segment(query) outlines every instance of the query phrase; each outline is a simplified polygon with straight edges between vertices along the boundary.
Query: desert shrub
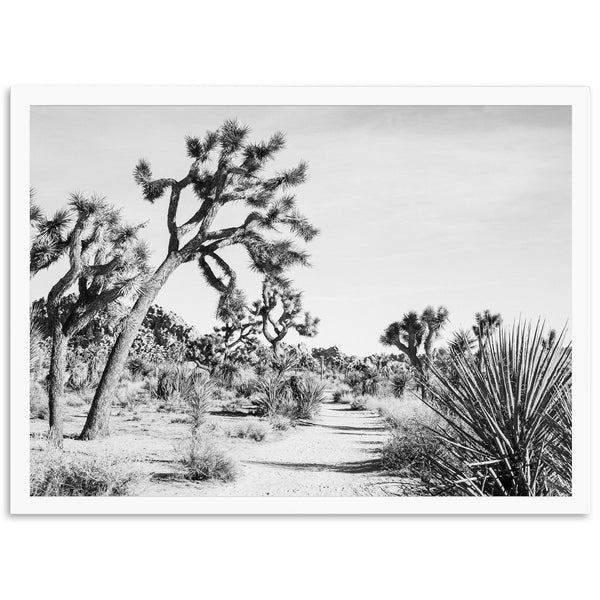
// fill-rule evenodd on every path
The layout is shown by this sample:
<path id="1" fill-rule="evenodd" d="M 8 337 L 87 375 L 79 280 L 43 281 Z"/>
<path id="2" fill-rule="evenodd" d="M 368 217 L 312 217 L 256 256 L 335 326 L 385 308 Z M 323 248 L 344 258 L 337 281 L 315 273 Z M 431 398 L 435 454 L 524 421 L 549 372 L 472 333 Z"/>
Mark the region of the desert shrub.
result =
<path id="1" fill-rule="evenodd" d="M 77 455 L 70 455 L 60 452 L 53 452 L 46 455 L 44 459 L 31 465 L 30 494 L 34 496 L 119 496 L 130 495 L 140 478 L 139 473 L 131 468 L 121 457 Z"/>
<path id="2" fill-rule="evenodd" d="M 206 421 L 213 399 L 215 385 L 210 376 L 204 373 L 195 373 L 186 379 L 180 392 L 186 406 L 186 411 L 190 419 L 193 434 L 195 434 Z"/>
<path id="3" fill-rule="evenodd" d="M 519 323 L 511 328 L 501 329 L 489 339 L 477 357 L 470 351 L 451 355 L 457 379 L 450 384 L 434 364 L 431 368 L 432 377 L 428 387 L 431 407 L 448 423 L 449 430 L 439 433 L 451 461 L 443 457 L 434 461 L 435 474 L 446 493 L 473 495 L 529 496 L 563 494 L 570 490 L 571 453 L 563 451 L 570 439 L 569 401 L 572 373 L 570 344 L 564 344 L 564 332 L 552 346 L 545 343 L 543 326 Z M 557 445 L 557 439 L 568 440 Z"/>
<path id="4" fill-rule="evenodd" d="M 213 376 L 216 381 L 227 388 L 231 388 L 237 382 L 240 371 L 240 366 L 237 364 L 229 360 L 225 360 L 214 369 Z"/>
<path id="5" fill-rule="evenodd" d="M 322 403 L 325 399 L 326 395 L 325 385 L 314 377 L 308 376 L 300 377 L 292 376 L 289 381 L 289 388 L 290 386 L 292 400 L 294 404 L 294 417 L 301 419 L 309 419 L 314 417 L 320 409 Z"/>
<path id="6" fill-rule="evenodd" d="M 265 440 L 270 432 L 270 427 L 262 421 L 254 420 L 249 420 L 238 424 L 228 431 L 228 435 L 231 437 L 251 439 L 255 441 L 261 441 Z"/>
<path id="7" fill-rule="evenodd" d="M 71 370 L 69 379 L 66 387 L 78 392 L 83 391 L 89 386 L 89 367 L 87 363 L 79 360 L 72 361 Z"/>
<path id="8" fill-rule="evenodd" d="M 572 469 L 572 404 L 571 389 L 563 389 L 557 394 L 553 408 L 547 414 L 547 422 L 549 426 L 548 454 L 547 461 L 550 466 L 548 473 L 551 493 L 558 495 L 570 495 L 571 491 Z"/>
<path id="9" fill-rule="evenodd" d="M 190 418 L 186 415 L 178 415 L 180 416 L 175 416 L 170 418 L 170 423 L 175 424 L 189 424 L 190 422 Z"/>
<path id="10" fill-rule="evenodd" d="M 355 394 L 364 395 L 377 395 L 383 392 L 385 388 L 386 380 L 383 374 L 374 366 L 364 365 L 360 368 L 349 372 L 345 378 L 345 382 Z"/>
<path id="11" fill-rule="evenodd" d="M 333 403 L 350 404 L 354 397 L 351 392 L 339 391 L 339 390 L 334 392 L 333 397 Z"/>
<path id="12" fill-rule="evenodd" d="M 346 383 L 336 378 L 331 379 L 327 378 L 327 383 L 328 387 L 332 392 L 332 394 L 335 398 L 336 394 L 339 396 L 343 394 L 352 392 L 352 388 Z"/>
<path id="13" fill-rule="evenodd" d="M 364 395 L 352 397 L 350 404 L 350 410 L 367 410 L 367 405 L 368 397 Z"/>
<path id="14" fill-rule="evenodd" d="M 396 372 L 392 375 L 390 379 L 390 388 L 393 395 L 397 398 L 402 398 L 406 390 L 407 386 L 412 379 L 412 376 L 409 371 L 407 369 Z"/>
<path id="15" fill-rule="evenodd" d="M 383 446 L 381 451 L 382 465 L 385 469 L 389 470 L 403 477 L 416 477 L 428 483 L 432 480 L 432 460 L 443 455 L 443 448 L 440 438 L 427 424 L 416 418 L 410 418 L 393 428 L 390 436 Z"/>
<path id="16" fill-rule="evenodd" d="M 254 393 L 252 400 L 257 413 L 262 415 L 285 414 L 293 414 L 293 407 L 287 377 L 280 373 L 268 373 L 254 382 Z"/>
<path id="17" fill-rule="evenodd" d="M 298 367 L 299 363 L 299 358 L 296 352 L 292 350 L 284 350 L 278 355 L 273 355 L 271 361 L 271 368 L 277 373 L 284 374 L 289 373 Z"/>
<path id="18" fill-rule="evenodd" d="M 197 436 L 191 436 L 180 448 L 180 455 L 179 459 L 180 463 L 184 469 L 184 477 L 190 480 L 194 481 L 217 480 L 226 482 L 234 479 L 236 475 L 236 469 L 235 464 L 229 456 L 216 446 L 212 440 L 208 439 L 202 439 Z"/>
<path id="19" fill-rule="evenodd" d="M 268 420 L 273 430 L 280 431 L 285 431 L 294 425 L 293 420 L 288 416 L 277 414 L 269 416 Z"/>
<path id="20" fill-rule="evenodd" d="M 47 419 L 48 417 L 48 396 L 46 391 L 40 383 L 30 378 L 30 418 Z"/>
<path id="21" fill-rule="evenodd" d="M 134 381 L 136 380 L 145 378 L 150 376 L 154 369 L 153 365 L 148 361 L 143 359 L 142 357 L 137 356 L 130 359 L 127 364 L 127 368 L 132 377 Z"/>
<path id="22" fill-rule="evenodd" d="M 187 405 L 186 398 L 192 394 L 195 386 L 210 379 L 212 392 L 214 393 L 215 389 L 215 385 L 213 380 L 209 378 L 206 372 L 201 370 L 195 370 L 182 364 L 168 363 L 159 368 L 157 375 L 157 379 L 155 391 L 155 396 L 163 402 L 162 407 L 165 409 L 173 409 L 182 404 Z"/>
<path id="23" fill-rule="evenodd" d="M 237 413 L 242 411 L 244 407 L 244 399 L 239 397 L 232 396 L 229 400 L 225 401 L 221 404 L 221 410 L 225 412 Z"/>

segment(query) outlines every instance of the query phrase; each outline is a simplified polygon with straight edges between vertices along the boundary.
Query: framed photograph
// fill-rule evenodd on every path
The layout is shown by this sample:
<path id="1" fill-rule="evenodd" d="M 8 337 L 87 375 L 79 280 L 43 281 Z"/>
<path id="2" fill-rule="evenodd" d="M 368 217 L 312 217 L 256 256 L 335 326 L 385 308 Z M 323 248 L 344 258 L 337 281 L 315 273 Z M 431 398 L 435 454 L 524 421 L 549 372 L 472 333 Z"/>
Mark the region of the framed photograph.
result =
<path id="1" fill-rule="evenodd" d="M 587 513 L 590 499 L 590 113 L 587 87 L 219 87 L 17 86 L 11 91 L 11 513 L 49 514 L 400 514 L 404 513 L 519 514 Z"/>

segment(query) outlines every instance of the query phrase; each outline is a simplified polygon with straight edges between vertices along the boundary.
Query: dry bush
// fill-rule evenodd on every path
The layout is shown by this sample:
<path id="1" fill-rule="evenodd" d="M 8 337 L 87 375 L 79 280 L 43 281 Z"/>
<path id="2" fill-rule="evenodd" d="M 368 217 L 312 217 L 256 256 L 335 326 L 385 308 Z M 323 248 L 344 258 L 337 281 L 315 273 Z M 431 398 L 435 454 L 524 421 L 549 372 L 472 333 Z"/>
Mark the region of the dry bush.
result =
<path id="1" fill-rule="evenodd" d="M 382 448 L 382 465 L 387 469 L 403 477 L 418 478 L 425 483 L 429 484 L 432 480 L 432 458 L 439 458 L 444 452 L 441 440 L 434 430 L 442 430 L 442 419 L 430 408 L 417 398 L 402 400 L 395 397 L 364 397 L 366 401 L 366 407 L 378 413 L 383 419 L 390 432 L 390 436 Z"/>
<path id="2" fill-rule="evenodd" d="M 355 396 L 351 398 L 350 405 L 350 410 L 367 410 L 367 403 L 370 397 L 366 395 L 358 395 L 360 396 Z"/>
<path id="3" fill-rule="evenodd" d="M 271 428 L 265 422 L 253 419 L 238 424 L 228 431 L 227 433 L 230 437 L 250 439 L 257 441 L 262 441 L 266 439 L 271 431 Z"/>
<path id="4" fill-rule="evenodd" d="M 68 455 L 62 452 L 48 452 L 43 459 L 32 464 L 30 483 L 30 496 L 123 496 L 132 494 L 141 477 L 123 457 L 111 456 Z"/>
<path id="5" fill-rule="evenodd" d="M 285 431 L 294 426 L 294 421 L 288 416 L 275 414 L 268 417 L 268 420 L 273 430 L 280 431 Z"/>
<path id="6" fill-rule="evenodd" d="M 188 440 L 181 445 L 179 451 L 179 461 L 184 469 L 184 478 L 195 481 L 217 480 L 226 482 L 235 479 L 236 475 L 236 468 L 235 464 L 229 456 L 215 445 L 214 441 L 207 439 L 202 439 L 197 436 L 191 436 Z"/>
<path id="7" fill-rule="evenodd" d="M 333 395 L 333 403 L 350 404 L 354 397 L 352 393 L 347 391 L 336 390 Z"/>

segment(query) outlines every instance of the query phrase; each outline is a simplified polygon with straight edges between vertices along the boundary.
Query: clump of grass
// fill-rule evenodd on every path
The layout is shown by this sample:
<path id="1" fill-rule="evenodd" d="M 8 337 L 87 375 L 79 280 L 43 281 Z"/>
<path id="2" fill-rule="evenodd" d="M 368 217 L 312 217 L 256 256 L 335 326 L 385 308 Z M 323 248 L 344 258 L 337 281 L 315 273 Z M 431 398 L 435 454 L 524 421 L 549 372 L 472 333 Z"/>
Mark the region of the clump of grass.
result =
<path id="1" fill-rule="evenodd" d="M 236 469 L 235 464 L 227 454 L 216 446 L 212 440 L 208 439 L 202 439 L 197 436 L 191 436 L 180 448 L 180 454 L 179 461 L 183 468 L 185 478 L 194 481 L 199 481 L 216 480 L 225 482 L 232 481 L 236 476 Z"/>
<path id="2" fill-rule="evenodd" d="M 368 396 L 364 395 L 359 395 L 361 396 L 356 396 L 351 398 L 350 405 L 350 410 L 366 410 L 367 406 Z"/>
<path id="3" fill-rule="evenodd" d="M 384 468 L 402 477 L 419 479 L 425 484 L 430 484 L 432 480 L 433 460 L 442 456 L 444 451 L 440 438 L 436 432 L 442 430 L 442 419 L 430 408 L 417 398 L 402 400 L 395 397 L 370 397 L 364 396 L 366 407 L 376 412 L 382 417 L 387 428 L 390 432 L 390 436 L 383 446 L 381 453 L 382 464 Z"/>
<path id="4" fill-rule="evenodd" d="M 270 427 L 262 421 L 254 420 L 248 420 L 243 423 L 238 424 L 227 433 L 231 437 L 251 439 L 258 442 L 265 440 L 270 432 Z"/>
<path id="5" fill-rule="evenodd" d="M 187 415 L 183 415 L 181 416 L 175 416 L 170 419 L 170 423 L 175 424 L 189 424 L 190 420 L 188 416 Z"/>
<path id="6" fill-rule="evenodd" d="M 443 454 L 443 447 L 439 437 L 424 423 L 418 419 L 412 418 L 393 429 L 390 436 L 383 446 L 381 452 L 382 466 L 400 476 L 419 478 L 424 482 L 429 483 L 432 479 L 433 459 L 438 458 Z"/>
<path id="7" fill-rule="evenodd" d="M 31 465 L 30 496 L 120 496 L 131 495 L 141 476 L 124 461 L 122 457 L 108 456 L 70 455 L 60 452 L 50 452 L 42 460 Z"/>
<path id="8" fill-rule="evenodd" d="M 349 391 L 340 390 L 336 390 L 333 394 L 332 399 L 333 403 L 351 404 L 350 403 L 353 397 L 352 393 Z"/>
<path id="9" fill-rule="evenodd" d="M 288 416 L 275 414 L 270 416 L 268 420 L 273 430 L 280 431 L 285 431 L 294 425 L 293 420 Z"/>

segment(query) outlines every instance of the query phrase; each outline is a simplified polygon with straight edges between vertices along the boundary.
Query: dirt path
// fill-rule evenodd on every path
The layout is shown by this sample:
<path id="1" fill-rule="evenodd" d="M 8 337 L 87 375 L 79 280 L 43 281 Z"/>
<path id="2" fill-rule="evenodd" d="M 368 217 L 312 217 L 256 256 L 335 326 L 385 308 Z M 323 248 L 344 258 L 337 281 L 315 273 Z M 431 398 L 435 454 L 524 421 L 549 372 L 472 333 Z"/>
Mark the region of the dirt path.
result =
<path id="1" fill-rule="evenodd" d="M 237 444 L 228 452 L 239 463 L 239 472 L 236 481 L 229 483 L 202 483 L 194 484 L 174 481 L 155 483 L 144 491 L 144 495 L 254 496 L 334 496 L 381 495 L 384 489 L 379 485 L 390 479 L 389 475 L 381 471 L 379 450 L 387 435 L 380 418 L 373 411 L 350 411 L 348 405 L 329 403 L 323 405 L 320 415 L 311 423 L 302 424 L 278 437 L 260 443 L 249 441 Z"/>

